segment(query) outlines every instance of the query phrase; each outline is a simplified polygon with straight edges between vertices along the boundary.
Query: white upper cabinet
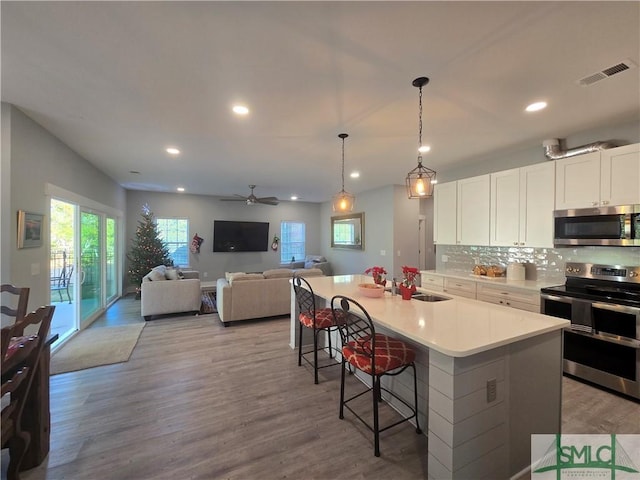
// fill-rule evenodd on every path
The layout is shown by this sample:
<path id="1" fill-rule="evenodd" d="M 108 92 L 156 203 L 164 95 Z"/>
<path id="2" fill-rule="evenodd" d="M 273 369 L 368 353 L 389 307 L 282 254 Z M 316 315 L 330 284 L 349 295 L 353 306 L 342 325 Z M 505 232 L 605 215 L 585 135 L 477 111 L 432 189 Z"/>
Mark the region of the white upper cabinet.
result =
<path id="1" fill-rule="evenodd" d="M 636 204 L 640 203 L 640 144 L 633 144 L 578 156 L 556 160 L 556 210 L 568 209 L 617 205 Z"/>
<path id="2" fill-rule="evenodd" d="M 634 144 L 601 151 L 601 205 L 605 206 L 610 205 L 621 205 L 640 204 L 640 144 Z"/>
<path id="3" fill-rule="evenodd" d="M 556 209 L 560 210 L 569 209 L 599 206 L 600 202 L 600 152 L 595 152 L 587 154 L 556 160 Z"/>
<path id="4" fill-rule="evenodd" d="M 434 244 L 452 245 L 456 243 L 457 195 L 457 181 L 446 183 L 439 183 L 434 186 Z"/>
<path id="5" fill-rule="evenodd" d="M 530 247 L 553 247 L 553 213 L 555 202 L 555 176 L 556 166 L 554 162 L 545 162 L 525 167 L 520 169 L 520 201 L 519 206 L 520 214 L 519 245 Z"/>
<path id="6" fill-rule="evenodd" d="M 490 245 L 501 246 L 509 246 L 518 245 L 519 241 L 520 207 L 519 209 L 520 193 L 520 169 L 517 168 L 491 174 L 491 190 L 490 197 L 491 201 L 490 214 Z"/>
<path id="7" fill-rule="evenodd" d="M 490 191 L 490 175 L 484 175 L 465 179 L 457 181 L 457 236 L 456 243 L 464 245 L 489 245 Z"/>
<path id="8" fill-rule="evenodd" d="M 508 170 L 491 174 L 490 242 L 492 246 L 508 246 L 553 247 L 553 224 L 555 169 L 555 162 L 545 162 L 525 167 Z"/>

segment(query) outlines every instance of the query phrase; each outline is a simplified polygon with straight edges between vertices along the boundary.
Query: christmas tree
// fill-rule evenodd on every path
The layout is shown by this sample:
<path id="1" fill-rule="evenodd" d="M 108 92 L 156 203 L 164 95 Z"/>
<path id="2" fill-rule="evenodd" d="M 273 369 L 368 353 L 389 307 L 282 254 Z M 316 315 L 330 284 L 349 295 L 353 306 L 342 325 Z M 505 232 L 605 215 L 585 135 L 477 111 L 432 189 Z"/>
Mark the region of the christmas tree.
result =
<path id="1" fill-rule="evenodd" d="M 132 241 L 131 252 L 126 256 L 130 264 L 128 272 L 130 283 L 140 286 L 143 278 L 154 266 L 171 264 L 168 249 L 160 237 L 160 233 L 154 220 L 154 217 L 147 204 L 142 207 L 142 220 L 138 221 L 138 226 L 136 232 L 136 237 Z"/>

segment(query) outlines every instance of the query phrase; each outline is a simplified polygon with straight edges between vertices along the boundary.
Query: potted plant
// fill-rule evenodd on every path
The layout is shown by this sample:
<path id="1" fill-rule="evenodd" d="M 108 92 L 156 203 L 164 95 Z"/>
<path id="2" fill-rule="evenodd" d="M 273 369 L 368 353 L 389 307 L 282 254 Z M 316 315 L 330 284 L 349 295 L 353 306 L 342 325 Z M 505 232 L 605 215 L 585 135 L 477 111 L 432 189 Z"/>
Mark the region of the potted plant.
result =
<path id="1" fill-rule="evenodd" d="M 384 286 L 386 285 L 386 276 L 387 272 L 384 267 L 378 266 L 374 266 L 365 270 L 365 274 L 371 274 L 375 283 Z"/>
<path id="2" fill-rule="evenodd" d="M 410 300 L 414 292 L 416 292 L 415 279 L 419 272 L 416 267 L 402 266 L 403 279 L 400 285 L 400 290 L 403 300 Z"/>

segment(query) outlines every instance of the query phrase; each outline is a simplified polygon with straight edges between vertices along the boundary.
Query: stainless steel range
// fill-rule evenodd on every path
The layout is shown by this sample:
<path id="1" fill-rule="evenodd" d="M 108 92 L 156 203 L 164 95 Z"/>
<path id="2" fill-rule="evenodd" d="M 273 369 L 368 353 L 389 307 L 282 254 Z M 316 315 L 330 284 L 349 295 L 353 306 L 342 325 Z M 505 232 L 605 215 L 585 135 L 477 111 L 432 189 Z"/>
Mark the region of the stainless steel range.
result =
<path id="1" fill-rule="evenodd" d="M 570 320 L 572 325 L 564 330 L 564 372 L 639 399 L 640 399 L 640 266 L 603 265 L 568 262 L 565 267 L 566 280 L 564 285 L 541 289 L 541 313 Z"/>

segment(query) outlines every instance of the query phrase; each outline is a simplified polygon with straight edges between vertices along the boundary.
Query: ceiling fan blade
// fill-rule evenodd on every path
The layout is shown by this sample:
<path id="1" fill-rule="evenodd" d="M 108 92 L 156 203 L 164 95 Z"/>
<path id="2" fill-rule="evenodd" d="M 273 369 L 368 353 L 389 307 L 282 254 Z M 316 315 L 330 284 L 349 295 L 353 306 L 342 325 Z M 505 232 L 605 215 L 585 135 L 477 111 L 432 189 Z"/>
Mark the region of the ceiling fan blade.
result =
<path id="1" fill-rule="evenodd" d="M 247 199 L 246 197 L 242 197 L 240 198 L 221 198 L 220 201 L 245 201 L 245 203 Z"/>
<path id="2" fill-rule="evenodd" d="M 259 203 L 269 205 L 278 205 L 279 201 L 274 197 L 266 197 L 264 198 L 260 198 L 256 199 L 256 202 Z"/>

